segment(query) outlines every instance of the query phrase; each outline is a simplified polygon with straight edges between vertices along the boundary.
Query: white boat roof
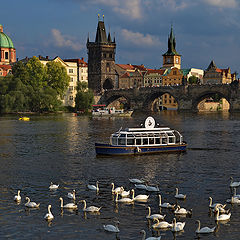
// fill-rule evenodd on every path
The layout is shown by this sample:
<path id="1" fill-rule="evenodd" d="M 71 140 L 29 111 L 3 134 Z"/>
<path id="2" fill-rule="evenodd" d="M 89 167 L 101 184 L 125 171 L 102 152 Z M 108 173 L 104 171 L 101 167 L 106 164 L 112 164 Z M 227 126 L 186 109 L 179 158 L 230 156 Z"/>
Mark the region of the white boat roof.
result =
<path id="1" fill-rule="evenodd" d="M 154 131 L 152 132 L 159 131 L 168 131 L 170 130 L 171 132 L 171 129 L 167 127 L 163 127 L 159 128 L 150 128 L 152 129 L 146 128 L 126 128 L 125 131 L 128 132 L 144 132 L 148 131 L 146 132 L 152 131 L 150 132 Z"/>

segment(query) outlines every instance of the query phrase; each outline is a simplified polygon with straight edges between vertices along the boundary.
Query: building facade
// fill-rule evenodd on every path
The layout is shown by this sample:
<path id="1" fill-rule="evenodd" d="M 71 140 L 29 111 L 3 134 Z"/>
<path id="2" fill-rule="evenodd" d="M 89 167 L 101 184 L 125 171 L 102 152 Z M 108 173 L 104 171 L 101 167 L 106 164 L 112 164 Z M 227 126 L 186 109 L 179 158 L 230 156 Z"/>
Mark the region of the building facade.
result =
<path id="1" fill-rule="evenodd" d="M 148 69 L 145 75 L 144 76 L 144 87 L 155 87 L 162 86 L 163 82 L 162 81 L 162 77 L 166 70 L 164 69 Z"/>
<path id="2" fill-rule="evenodd" d="M 15 62 L 16 62 L 16 50 L 10 37 L 6 35 L 3 31 L 3 27 L 0 23 L 0 76 L 5 76 L 9 73 L 11 72 L 11 64 Z"/>
<path id="3" fill-rule="evenodd" d="M 95 42 L 90 42 L 89 36 L 87 41 L 88 57 L 88 84 L 89 88 L 93 90 L 96 95 L 100 94 L 106 89 L 111 89 L 116 88 L 116 82 L 115 59 L 115 52 L 116 48 L 115 37 L 112 42 L 110 31 L 107 38 L 107 36 L 104 21 L 98 20 L 98 23 L 96 35 Z"/>

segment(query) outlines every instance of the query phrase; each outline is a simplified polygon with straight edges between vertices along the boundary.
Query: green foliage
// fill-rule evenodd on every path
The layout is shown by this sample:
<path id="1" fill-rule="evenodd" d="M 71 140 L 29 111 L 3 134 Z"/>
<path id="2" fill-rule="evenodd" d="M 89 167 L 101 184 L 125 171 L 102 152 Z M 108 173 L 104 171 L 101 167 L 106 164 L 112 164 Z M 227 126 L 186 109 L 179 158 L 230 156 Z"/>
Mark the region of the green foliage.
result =
<path id="1" fill-rule="evenodd" d="M 199 78 L 195 76 L 190 76 L 188 80 L 188 83 L 191 84 L 199 84 L 200 82 Z"/>
<path id="2" fill-rule="evenodd" d="M 53 62 L 49 62 L 45 67 L 37 57 L 33 57 L 27 62 L 19 62 L 15 63 L 12 69 L 12 74 L 0 79 L 0 112 L 9 113 L 7 112 L 30 111 L 36 112 L 49 111 L 55 111 L 59 110 L 62 104 L 60 100 L 68 86 L 69 82 L 69 77 L 64 67 L 59 63 Z"/>
<path id="3" fill-rule="evenodd" d="M 77 94 L 75 100 L 75 107 L 77 111 L 82 110 L 86 110 L 84 111 L 91 109 L 94 101 L 94 95 L 92 91 L 92 90 L 87 88 L 87 83 L 85 82 L 79 82 L 77 88 Z"/>

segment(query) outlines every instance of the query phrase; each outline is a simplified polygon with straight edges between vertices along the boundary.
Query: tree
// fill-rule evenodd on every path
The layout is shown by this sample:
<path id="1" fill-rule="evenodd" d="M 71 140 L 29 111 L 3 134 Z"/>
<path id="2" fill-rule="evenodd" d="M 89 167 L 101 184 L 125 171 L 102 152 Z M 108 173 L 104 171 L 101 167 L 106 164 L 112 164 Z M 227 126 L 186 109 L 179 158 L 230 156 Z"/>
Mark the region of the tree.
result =
<path id="1" fill-rule="evenodd" d="M 199 84 L 200 82 L 199 78 L 193 75 L 194 76 L 190 76 L 188 80 L 189 84 Z"/>
<path id="2" fill-rule="evenodd" d="M 77 92 L 75 100 L 75 107 L 77 111 L 82 110 L 88 110 L 92 108 L 92 105 L 94 101 L 94 95 L 92 91 L 92 90 L 87 88 L 87 83 L 85 82 L 79 82 L 77 88 Z"/>

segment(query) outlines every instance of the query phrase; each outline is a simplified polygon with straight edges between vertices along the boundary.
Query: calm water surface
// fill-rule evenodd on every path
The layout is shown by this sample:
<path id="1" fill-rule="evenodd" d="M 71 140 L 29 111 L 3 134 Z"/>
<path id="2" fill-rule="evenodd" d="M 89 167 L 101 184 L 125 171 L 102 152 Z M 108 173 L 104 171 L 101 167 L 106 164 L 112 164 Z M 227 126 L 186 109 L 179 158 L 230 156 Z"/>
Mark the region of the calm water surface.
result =
<path id="1" fill-rule="evenodd" d="M 18 121 L 16 116 L 8 116 L 0 117 L 0 220 L 1 229 L 0 234 L 0 239 L 122 239 L 141 239 L 140 230 L 144 229 L 148 236 L 162 236 L 162 240 L 167 239 L 195 239 L 196 220 L 200 218 L 202 226 L 215 227 L 214 216 L 209 215 L 208 204 L 208 196 L 212 197 L 214 202 L 224 202 L 230 197 L 229 180 L 231 175 L 236 181 L 240 181 L 240 150 L 239 146 L 240 126 L 240 114 L 197 114 L 170 112 L 163 112 L 154 116 L 157 122 L 167 125 L 180 131 L 189 145 L 186 153 L 178 154 L 168 154 L 128 157 L 95 157 L 94 141 L 107 141 L 111 133 L 122 127 L 135 127 L 148 116 L 143 114 L 136 115 L 131 118 L 94 118 L 69 114 L 53 116 L 32 116 L 30 122 L 24 122 Z M 128 178 L 143 178 L 150 184 L 158 184 L 164 202 L 176 203 L 174 197 L 176 186 L 183 193 L 187 194 L 187 199 L 179 204 L 188 209 L 193 209 L 192 217 L 179 219 L 186 222 L 184 232 L 174 235 L 169 231 L 162 231 L 158 232 L 151 230 L 151 226 L 145 217 L 147 213 L 146 206 L 150 205 L 154 214 L 159 211 L 157 194 L 150 194 L 150 198 L 147 204 L 140 204 L 128 205 L 120 204 L 116 205 L 111 194 L 111 182 L 130 190 L 134 186 L 129 183 Z M 240 239 L 240 206 L 235 206 L 228 205 L 232 213 L 231 220 L 225 224 L 219 224 L 217 233 L 201 237 L 201 239 Z M 86 199 L 88 205 L 102 206 L 100 215 L 83 214 L 81 202 L 78 212 L 60 211 L 59 197 L 63 197 L 65 203 L 70 201 L 67 197 L 67 193 L 74 189 L 76 190 L 77 200 Z M 120 231 L 118 235 L 106 233 L 103 229 L 102 224 L 113 224 L 117 219 L 120 223 Z M 24 206 L 26 195 L 33 201 L 41 203 L 40 208 L 36 210 L 26 210 Z M 52 204 L 52 211 L 55 217 L 50 225 L 43 218 L 47 212 L 47 204 Z M 98 195 L 86 189 L 88 183 L 94 184 L 98 179 L 100 186 L 100 191 Z M 19 205 L 14 202 L 13 198 L 19 188 L 21 191 L 22 201 Z M 60 188 L 55 192 L 48 189 L 51 181 L 60 184 Z M 166 220 L 171 222 L 174 216 L 172 212 L 162 209 L 162 213 L 166 215 Z M 142 193 L 136 189 L 135 194 Z"/>

